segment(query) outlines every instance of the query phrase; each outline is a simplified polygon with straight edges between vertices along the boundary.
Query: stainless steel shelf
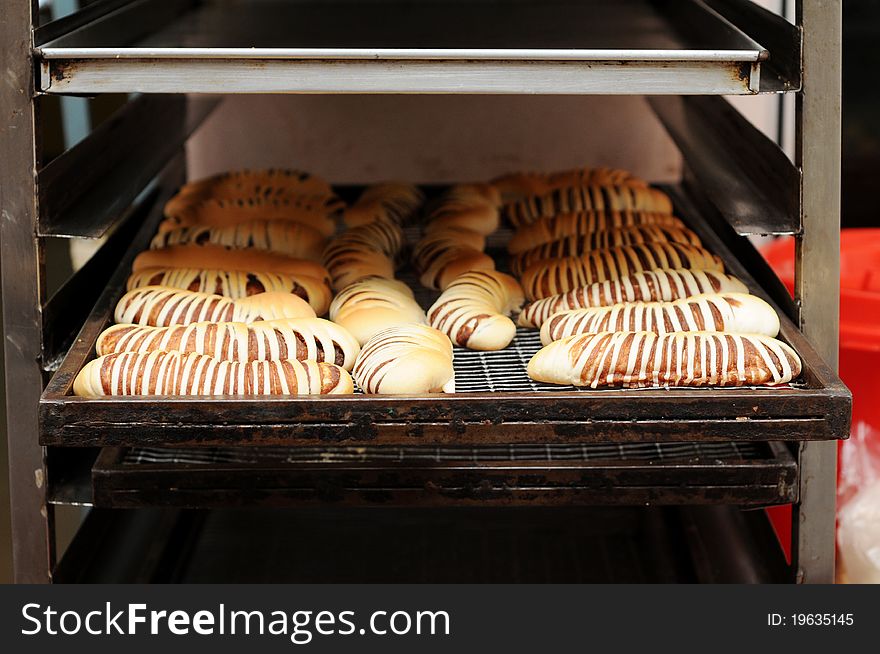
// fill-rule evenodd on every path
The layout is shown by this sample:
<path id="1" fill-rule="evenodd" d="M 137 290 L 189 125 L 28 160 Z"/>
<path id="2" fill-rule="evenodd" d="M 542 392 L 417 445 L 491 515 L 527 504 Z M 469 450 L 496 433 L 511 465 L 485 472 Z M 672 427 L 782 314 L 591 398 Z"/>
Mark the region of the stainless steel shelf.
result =
<path id="1" fill-rule="evenodd" d="M 532 93 L 555 94 L 750 94 L 759 91 L 761 64 L 770 54 L 701 0 L 532 1 L 424 2 L 376 2 L 208 0 L 193 6 L 191 2 L 140 0 L 86 23 L 36 47 L 41 66 L 40 89 L 50 93 L 168 92 L 211 93 L 319 92 L 324 93 Z"/>

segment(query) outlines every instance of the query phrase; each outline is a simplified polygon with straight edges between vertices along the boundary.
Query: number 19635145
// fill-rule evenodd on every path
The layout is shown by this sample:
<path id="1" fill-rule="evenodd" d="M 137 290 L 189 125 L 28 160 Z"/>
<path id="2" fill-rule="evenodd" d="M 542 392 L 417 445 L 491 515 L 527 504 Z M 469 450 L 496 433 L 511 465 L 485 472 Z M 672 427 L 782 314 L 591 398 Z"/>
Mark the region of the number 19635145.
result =
<path id="1" fill-rule="evenodd" d="M 779 613 L 767 613 L 767 626 L 852 626 L 854 623 L 854 614 L 850 613 L 793 613 L 788 615 L 784 615 Z"/>

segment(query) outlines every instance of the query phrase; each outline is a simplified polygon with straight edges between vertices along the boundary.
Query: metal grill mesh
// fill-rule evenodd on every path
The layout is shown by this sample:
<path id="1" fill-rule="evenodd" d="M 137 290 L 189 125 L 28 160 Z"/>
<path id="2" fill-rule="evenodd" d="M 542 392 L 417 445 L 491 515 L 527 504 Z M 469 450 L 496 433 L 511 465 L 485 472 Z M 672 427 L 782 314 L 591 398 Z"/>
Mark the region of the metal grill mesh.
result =
<path id="1" fill-rule="evenodd" d="M 161 464 L 204 465 L 223 463 L 245 464 L 300 463 L 372 463 L 390 462 L 429 463 L 453 462 L 474 463 L 497 461 L 663 461 L 695 461 L 740 462 L 774 458 L 770 446 L 762 442 L 717 442 L 711 443 L 685 442 L 679 443 L 664 443 L 508 445 L 499 445 L 468 447 L 316 447 L 294 448 L 133 448 L 126 451 L 122 461 L 123 465 Z"/>

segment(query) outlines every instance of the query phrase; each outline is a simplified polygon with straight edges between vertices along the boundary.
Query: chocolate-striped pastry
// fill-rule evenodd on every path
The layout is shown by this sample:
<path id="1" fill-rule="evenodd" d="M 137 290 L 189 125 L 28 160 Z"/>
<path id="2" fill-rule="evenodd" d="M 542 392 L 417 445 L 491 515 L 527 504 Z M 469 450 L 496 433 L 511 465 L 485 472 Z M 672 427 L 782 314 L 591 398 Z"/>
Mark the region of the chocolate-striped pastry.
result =
<path id="1" fill-rule="evenodd" d="M 536 381 L 596 388 L 604 386 L 640 387 L 655 386 L 708 386 L 777 385 L 789 382 L 800 374 L 801 364 L 799 357 L 789 346 L 773 338 L 759 335 L 747 335 L 718 332 L 678 332 L 663 334 L 648 332 L 605 332 L 572 336 L 550 343 L 533 356 L 528 365 L 528 375 Z"/>
<path id="2" fill-rule="evenodd" d="M 530 266 L 525 270 L 520 279 L 528 299 L 533 300 L 563 293 L 585 285 L 612 279 L 616 279 L 646 270 L 669 269 L 681 268 L 724 271 L 720 258 L 699 247 L 673 243 L 645 243 L 636 245 L 594 251 L 586 255 L 540 261 Z"/>
<path id="3" fill-rule="evenodd" d="M 492 179 L 490 184 L 498 189 L 505 204 L 530 196 L 545 194 L 557 188 L 596 185 L 623 185 L 646 186 L 646 182 L 636 177 L 628 171 L 603 167 L 591 168 L 587 167 L 560 171 L 551 173 L 521 172 L 506 174 Z"/>
<path id="4" fill-rule="evenodd" d="M 238 249 L 247 248 L 276 252 L 294 257 L 318 261 L 326 243 L 326 238 L 319 230 L 304 224 L 285 221 L 271 221 L 261 220 L 224 227 L 197 226 L 183 227 L 157 234 L 149 245 L 153 250 L 174 245 L 201 244 L 209 243 Z"/>
<path id="5" fill-rule="evenodd" d="M 575 213 L 564 213 L 540 219 L 531 224 L 519 228 L 508 241 L 508 252 L 515 254 L 564 237 L 631 228 L 651 226 L 661 228 L 685 229 L 683 222 L 670 214 L 650 212 L 610 211 L 588 211 Z"/>
<path id="6" fill-rule="evenodd" d="M 233 322 L 201 322 L 183 326 L 155 327 L 121 324 L 109 327 L 101 333 L 96 342 L 96 351 L 99 356 L 121 351 L 172 351 L 195 352 L 223 360 L 245 361 L 294 359 L 323 361 L 336 364 L 350 371 L 360 347 L 354 337 L 343 328 L 329 321 L 315 318 L 300 318 L 247 323 Z"/>
<path id="7" fill-rule="evenodd" d="M 357 340 L 362 345 L 378 332 L 396 325 L 410 323 L 425 324 L 425 313 L 415 300 L 412 290 L 401 281 L 372 277 L 359 280 L 346 287 L 334 298 L 329 311 L 330 319 L 348 330 Z"/>
<path id="8" fill-rule="evenodd" d="M 206 354 L 154 351 L 149 353 L 127 352 L 110 354 L 88 362 L 75 378 L 73 390 L 76 395 L 86 397 L 116 396 L 249 395 L 347 394 L 353 393 L 353 380 L 348 372 L 333 364 L 298 360 L 241 362 L 216 360 Z"/>
<path id="9" fill-rule="evenodd" d="M 649 187 L 618 185 L 591 185 L 556 189 L 544 195 L 528 197 L 503 207 L 503 217 L 515 227 L 519 227 L 533 223 L 539 219 L 559 214 L 592 210 L 603 211 L 645 211 L 672 214 L 672 203 L 668 196 L 660 190 Z"/>
<path id="10" fill-rule="evenodd" d="M 444 334 L 426 325 L 406 324 L 396 326 L 377 333 L 365 344 L 358 357 L 353 370 L 353 376 L 362 390 L 369 394 L 416 394 L 440 392 L 454 393 L 454 374 L 452 344 Z"/>
<path id="11" fill-rule="evenodd" d="M 541 340 L 544 345 L 556 340 L 578 334 L 617 331 L 648 331 L 658 333 L 693 331 L 714 331 L 734 333 L 753 334 L 776 337 L 780 326 L 778 315 L 770 305 L 756 296 L 740 293 L 713 294 L 694 296 L 670 302 L 638 302 L 560 312 L 550 317 L 541 327 Z"/>
<path id="12" fill-rule="evenodd" d="M 338 236 L 328 245 L 323 254 L 323 260 L 330 273 L 332 287 L 338 291 L 363 278 L 372 276 L 393 279 L 397 261 L 405 242 L 402 229 L 394 222 L 381 220 L 349 229 Z"/>
<path id="13" fill-rule="evenodd" d="M 424 195 L 418 187 L 407 183 L 386 182 L 370 186 L 366 188 L 356 202 L 344 211 L 344 222 L 349 227 L 355 227 L 380 220 L 388 220 L 399 225 L 404 225 L 410 222 L 424 202 Z"/>
<path id="14" fill-rule="evenodd" d="M 572 256 L 580 256 L 594 250 L 653 242 L 670 242 L 701 246 L 700 238 L 689 229 L 669 228 L 653 226 L 642 226 L 613 230 L 602 231 L 586 234 L 567 236 L 512 255 L 510 260 L 511 270 L 517 276 L 530 265 L 543 260 Z"/>
<path id="15" fill-rule="evenodd" d="M 233 299 L 238 299 L 269 292 L 282 292 L 294 294 L 308 302 L 318 316 L 325 314 L 329 306 L 331 298 L 331 290 L 328 284 L 320 279 L 307 276 L 272 272 L 251 272 L 196 268 L 146 268 L 134 273 L 128 278 L 127 285 L 128 290 L 150 286 L 161 286 L 185 290 L 214 294 Z"/>
<path id="16" fill-rule="evenodd" d="M 247 323 L 288 318 L 316 318 L 315 310 L 304 300 L 294 294 L 283 292 L 267 292 L 239 299 L 232 299 L 217 295 L 157 286 L 148 286 L 135 289 L 125 294 L 117 304 L 113 319 L 118 323 L 163 327 L 174 325 L 184 325 L 196 322 L 242 322 Z"/>
<path id="17" fill-rule="evenodd" d="M 474 271 L 463 274 L 450 283 L 435 303 L 428 311 L 428 319 L 431 326 L 446 334 L 455 344 L 475 350 L 499 350 L 507 347 L 515 335 L 516 327 L 508 315 L 518 310 L 524 299 L 521 287 L 517 281 L 508 275 L 494 271 Z"/>
<path id="18" fill-rule="evenodd" d="M 672 270 L 648 270 L 619 278 L 582 286 L 565 293 L 554 295 L 526 304 L 519 316 L 518 325 L 525 327 L 541 327 L 550 316 L 559 312 L 583 308 L 611 306 L 618 303 L 643 301 L 648 302 L 671 301 L 705 293 L 735 292 L 746 293 L 748 288 L 735 277 L 713 270 L 676 269 Z"/>

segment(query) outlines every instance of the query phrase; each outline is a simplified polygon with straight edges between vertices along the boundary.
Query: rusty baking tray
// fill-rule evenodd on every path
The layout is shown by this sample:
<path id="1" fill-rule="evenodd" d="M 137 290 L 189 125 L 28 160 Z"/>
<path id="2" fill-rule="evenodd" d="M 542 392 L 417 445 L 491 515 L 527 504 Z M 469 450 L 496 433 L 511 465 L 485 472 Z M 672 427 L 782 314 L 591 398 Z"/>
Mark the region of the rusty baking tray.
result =
<path id="1" fill-rule="evenodd" d="M 110 321 L 114 305 L 123 292 L 132 258 L 146 247 L 161 213 L 157 207 L 137 236 L 40 400 L 41 443 L 45 445 L 81 446 L 244 445 L 270 446 L 331 444 L 410 445 L 479 445 L 517 443 L 667 442 L 745 440 L 824 440 L 848 437 L 852 396 L 781 309 L 781 338 L 794 347 L 804 363 L 802 376 L 787 388 L 583 390 L 532 383 L 525 374 L 525 366 L 538 345 L 534 332 L 521 331 L 510 349 L 487 354 L 456 349 L 457 386 L 463 391 L 452 395 L 392 396 L 304 396 L 252 398 L 230 396 L 200 397 L 79 398 L 72 395 L 73 380 L 84 364 L 94 356 L 94 342 Z M 699 212 L 678 195 L 676 211 L 700 235 L 707 247 L 723 258 L 729 271 L 743 279 L 753 292 L 768 297 Z"/>

